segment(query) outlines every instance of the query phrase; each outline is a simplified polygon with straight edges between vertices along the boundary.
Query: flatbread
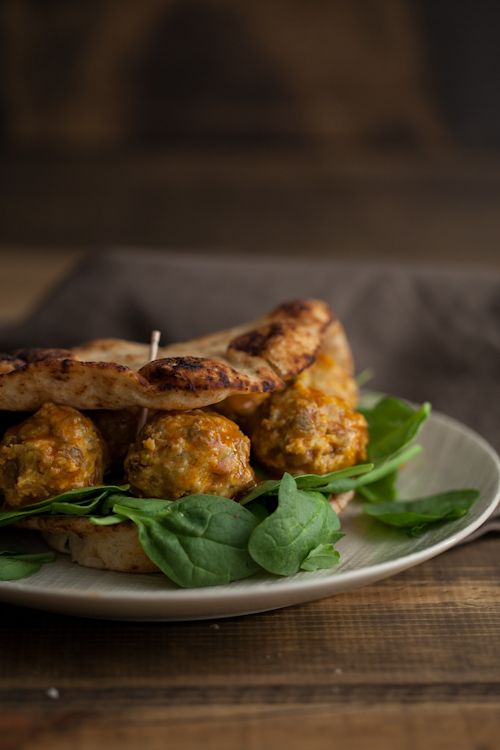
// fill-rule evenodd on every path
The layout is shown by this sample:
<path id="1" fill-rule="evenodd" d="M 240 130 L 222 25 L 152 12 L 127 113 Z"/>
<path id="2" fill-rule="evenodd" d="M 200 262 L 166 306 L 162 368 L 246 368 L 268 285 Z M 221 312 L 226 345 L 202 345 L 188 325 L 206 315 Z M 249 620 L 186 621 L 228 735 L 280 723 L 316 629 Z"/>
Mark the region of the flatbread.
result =
<path id="1" fill-rule="evenodd" d="M 41 532 L 45 540 L 52 548 L 61 553 L 70 555 L 71 560 L 85 567 L 133 573 L 160 572 L 156 565 L 147 557 L 139 541 L 137 526 L 129 521 L 114 525 L 104 526 L 94 525 L 87 517 L 55 517 L 31 517 L 17 523 L 17 527 Z"/>
<path id="2" fill-rule="evenodd" d="M 346 369 L 352 369 L 351 355 L 342 327 L 334 318 L 327 304 L 318 300 L 296 300 L 281 305 L 266 316 L 248 324 L 200 338 L 159 348 L 157 359 L 147 364 L 149 345 L 117 339 L 102 339 L 86 343 L 71 349 L 43 349 L 19 350 L 10 355 L 0 355 L 0 410 L 34 411 L 47 401 L 73 406 L 78 409 L 117 409 L 135 406 L 165 410 L 185 410 L 216 404 L 231 395 L 249 393 L 266 393 L 281 389 L 313 362 L 320 348 L 334 354 L 336 359 L 345 363 Z"/>

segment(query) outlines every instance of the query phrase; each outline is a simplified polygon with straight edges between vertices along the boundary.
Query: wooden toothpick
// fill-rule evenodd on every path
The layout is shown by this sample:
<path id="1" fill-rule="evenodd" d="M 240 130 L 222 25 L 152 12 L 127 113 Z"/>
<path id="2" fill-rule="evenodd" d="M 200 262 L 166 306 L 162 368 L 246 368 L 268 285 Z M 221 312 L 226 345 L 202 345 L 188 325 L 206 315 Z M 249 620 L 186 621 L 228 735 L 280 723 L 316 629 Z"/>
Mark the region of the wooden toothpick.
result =
<path id="1" fill-rule="evenodd" d="M 148 363 L 154 360 L 157 358 L 159 345 L 161 334 L 159 330 L 153 330 L 151 333 L 150 344 L 148 356 Z M 137 436 L 144 426 L 147 420 L 149 410 L 145 406 L 141 411 L 139 416 L 136 434 Z"/>

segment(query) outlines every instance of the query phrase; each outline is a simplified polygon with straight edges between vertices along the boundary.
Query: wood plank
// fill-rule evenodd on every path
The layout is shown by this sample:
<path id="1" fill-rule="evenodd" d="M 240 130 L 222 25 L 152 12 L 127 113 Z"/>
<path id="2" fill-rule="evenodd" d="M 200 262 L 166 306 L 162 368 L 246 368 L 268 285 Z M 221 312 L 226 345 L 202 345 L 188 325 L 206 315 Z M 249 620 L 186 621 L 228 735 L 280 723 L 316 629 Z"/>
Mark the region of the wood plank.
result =
<path id="1" fill-rule="evenodd" d="M 469 159 L 462 157 L 421 158 L 412 156 L 378 157 L 333 152 L 240 151 L 233 153 L 222 150 L 178 153 L 170 151 L 131 154 L 91 155 L 78 159 L 15 157 L 4 160 L 0 176 L 2 241 L 7 244 L 56 249 L 98 249 L 106 245 L 128 245 L 234 253 L 318 255 L 337 257 L 436 261 L 486 263 L 498 267 L 500 166 L 496 157 Z"/>
<path id="2" fill-rule="evenodd" d="M 111 707 L 99 714 L 53 709 L 40 713 L 13 712 L 0 720 L 1 735 L 0 750 L 68 750 L 93 750 L 104 747 L 110 750 L 134 750 L 142 746 L 152 750 L 171 748 L 217 750 L 261 750 L 265 748 L 285 746 L 291 750 L 322 750 L 336 746 L 353 750 L 385 750 L 389 747 L 416 750 L 428 750 L 432 748 L 453 748 L 457 750 L 493 750 L 498 747 L 499 705 L 471 704 L 465 707 L 451 703 L 441 705 L 429 704 L 417 706 L 385 705 L 332 707 L 327 704 L 310 708 L 300 704 L 273 708 L 261 705 L 247 705 L 243 709 L 223 706 L 196 710 L 145 706 L 117 713 Z"/>

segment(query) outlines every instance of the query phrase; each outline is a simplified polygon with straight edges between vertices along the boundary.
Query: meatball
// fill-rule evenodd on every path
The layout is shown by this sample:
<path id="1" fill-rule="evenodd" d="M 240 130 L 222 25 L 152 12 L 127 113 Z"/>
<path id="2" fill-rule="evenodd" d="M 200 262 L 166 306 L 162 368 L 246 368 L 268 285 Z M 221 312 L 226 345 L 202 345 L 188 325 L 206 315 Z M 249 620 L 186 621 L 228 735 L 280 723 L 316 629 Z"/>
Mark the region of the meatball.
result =
<path id="1" fill-rule="evenodd" d="M 249 464 L 250 442 L 234 422 L 221 415 L 200 410 L 182 412 L 157 413 L 143 428 L 136 441 L 129 450 L 125 463 L 126 477 L 138 495 L 170 499 L 177 499 L 186 495 L 199 493 L 216 494 L 230 498 L 254 484 L 254 473 Z"/>
<path id="2" fill-rule="evenodd" d="M 69 489 L 94 485 L 102 482 L 105 463 L 105 447 L 101 436 L 91 420 L 72 407 L 46 403 L 33 415 L 18 425 L 8 429 L 0 444 L 0 490 L 4 492 L 6 506 L 13 508 L 19 507 L 52 497 Z"/>
<path id="3" fill-rule="evenodd" d="M 319 353 L 314 364 L 303 371 L 296 380 L 308 388 L 313 388 L 322 392 L 328 395 L 336 396 L 342 399 L 350 406 L 354 408 L 356 406 L 358 398 L 358 390 L 356 382 L 352 375 L 330 355 L 323 353 Z"/>
<path id="4" fill-rule="evenodd" d="M 252 434 L 252 442 L 255 454 L 259 461 L 272 472 L 278 474 L 287 471 L 293 474 L 308 473 L 322 474 L 354 465 L 365 458 L 368 435 L 366 422 L 363 416 L 355 411 L 342 399 L 305 386 L 299 382 L 283 391 L 273 394 L 263 407 L 262 419 Z"/>

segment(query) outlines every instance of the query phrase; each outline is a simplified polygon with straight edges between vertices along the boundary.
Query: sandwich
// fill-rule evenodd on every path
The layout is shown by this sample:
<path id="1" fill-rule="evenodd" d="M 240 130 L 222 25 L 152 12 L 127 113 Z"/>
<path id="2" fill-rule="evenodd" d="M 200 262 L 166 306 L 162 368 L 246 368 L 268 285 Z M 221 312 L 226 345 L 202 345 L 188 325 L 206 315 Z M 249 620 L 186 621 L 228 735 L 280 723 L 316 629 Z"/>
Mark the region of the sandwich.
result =
<path id="1" fill-rule="evenodd" d="M 283 304 L 256 321 L 197 339 L 161 347 L 153 361 L 148 361 L 148 345 L 116 339 L 100 339 L 68 349 L 27 349 L 0 356 L 0 411 L 3 430 L 0 445 L 0 497 L 3 511 L 21 516 L 17 525 L 42 533 L 49 545 L 83 566 L 128 572 L 156 572 L 159 566 L 146 553 L 135 524 L 115 512 L 105 524 L 86 514 L 42 513 L 50 499 L 91 488 L 125 487 L 138 509 L 153 501 L 178 502 L 193 496 L 229 499 L 236 503 L 257 488 L 264 475 L 267 481 L 287 476 L 326 475 L 363 464 L 369 435 L 365 418 L 357 409 L 357 392 L 351 351 L 342 326 L 325 302 L 317 300 L 295 300 Z M 340 493 L 331 499 L 337 512 L 343 509 L 351 494 Z"/>

